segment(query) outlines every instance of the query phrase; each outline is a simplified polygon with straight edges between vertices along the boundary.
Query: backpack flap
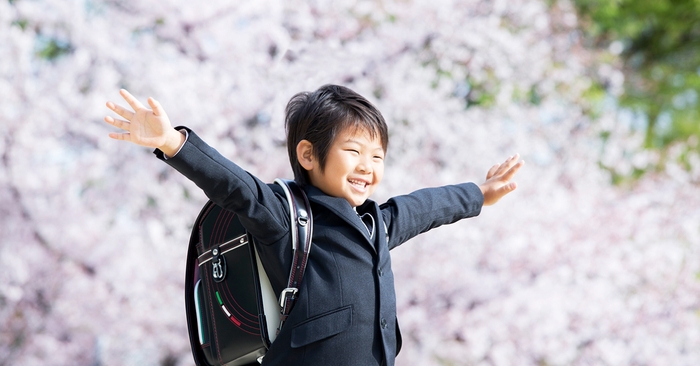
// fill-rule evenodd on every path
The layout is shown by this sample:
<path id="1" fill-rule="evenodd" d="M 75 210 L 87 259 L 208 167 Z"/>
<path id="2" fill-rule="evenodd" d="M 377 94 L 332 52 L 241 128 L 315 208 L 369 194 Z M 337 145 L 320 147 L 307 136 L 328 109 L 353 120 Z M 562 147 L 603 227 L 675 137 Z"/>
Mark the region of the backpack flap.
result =
<path id="1" fill-rule="evenodd" d="M 196 221 L 190 238 L 186 266 L 185 291 L 186 312 L 190 342 L 195 362 L 198 366 L 243 365 L 256 361 L 261 362 L 265 353 L 275 339 L 294 304 L 309 255 L 313 223 L 309 203 L 303 191 L 292 181 L 275 180 L 284 190 L 289 204 L 293 259 L 287 288 L 278 299 L 273 290 L 256 249 L 255 239 L 246 232 L 235 213 L 224 209 L 210 201 L 203 208 Z"/>

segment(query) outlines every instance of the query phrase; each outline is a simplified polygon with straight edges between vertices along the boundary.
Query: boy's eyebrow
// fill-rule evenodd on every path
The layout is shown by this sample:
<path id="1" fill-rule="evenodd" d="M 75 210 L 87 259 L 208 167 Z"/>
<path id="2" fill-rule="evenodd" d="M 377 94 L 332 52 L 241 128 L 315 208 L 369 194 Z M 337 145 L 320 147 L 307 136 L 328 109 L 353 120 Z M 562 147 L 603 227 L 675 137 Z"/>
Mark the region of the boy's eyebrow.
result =
<path id="1" fill-rule="evenodd" d="M 362 143 L 357 140 L 351 139 L 353 138 L 348 138 L 348 139 L 343 142 L 343 143 L 347 144 L 349 143 L 361 146 L 363 146 Z"/>
<path id="2" fill-rule="evenodd" d="M 353 143 L 361 146 L 365 146 L 362 143 L 357 140 L 350 138 L 349 138 L 344 142 L 347 143 Z M 380 146 L 374 149 L 375 151 L 378 150 L 384 151 L 383 147 Z"/>

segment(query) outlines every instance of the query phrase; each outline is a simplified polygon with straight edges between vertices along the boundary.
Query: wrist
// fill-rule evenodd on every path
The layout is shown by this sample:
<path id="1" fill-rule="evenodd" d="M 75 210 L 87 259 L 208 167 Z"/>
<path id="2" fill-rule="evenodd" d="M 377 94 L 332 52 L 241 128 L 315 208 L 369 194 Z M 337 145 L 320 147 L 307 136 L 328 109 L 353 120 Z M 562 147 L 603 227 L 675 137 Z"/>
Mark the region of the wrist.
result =
<path id="1" fill-rule="evenodd" d="M 185 141 L 185 134 L 173 128 L 167 135 L 165 143 L 161 147 L 157 148 L 162 151 L 167 157 L 171 157 L 175 155 L 181 148 Z"/>
<path id="2" fill-rule="evenodd" d="M 489 188 L 484 184 L 485 185 L 480 185 L 478 186 L 483 196 L 483 206 L 489 206 L 493 204 L 493 202 L 491 202 L 491 196 Z"/>

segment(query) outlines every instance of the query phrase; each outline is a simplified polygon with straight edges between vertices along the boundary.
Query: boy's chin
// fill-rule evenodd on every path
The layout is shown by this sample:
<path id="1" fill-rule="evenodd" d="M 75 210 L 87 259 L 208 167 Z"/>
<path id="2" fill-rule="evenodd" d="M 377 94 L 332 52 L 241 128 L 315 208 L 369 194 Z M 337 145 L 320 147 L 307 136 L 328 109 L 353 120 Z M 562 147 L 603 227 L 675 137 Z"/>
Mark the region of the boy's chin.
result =
<path id="1" fill-rule="evenodd" d="M 367 198 L 358 198 L 352 197 L 354 198 L 346 198 L 352 207 L 356 207 L 360 206 L 366 202 Z"/>

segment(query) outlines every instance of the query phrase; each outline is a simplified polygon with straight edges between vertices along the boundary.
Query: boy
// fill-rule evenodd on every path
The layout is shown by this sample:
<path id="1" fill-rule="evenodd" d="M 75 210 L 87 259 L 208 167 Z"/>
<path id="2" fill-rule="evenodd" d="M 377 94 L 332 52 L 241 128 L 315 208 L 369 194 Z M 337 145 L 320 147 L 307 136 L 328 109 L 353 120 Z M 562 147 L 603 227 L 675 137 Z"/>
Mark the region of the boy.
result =
<path id="1" fill-rule="evenodd" d="M 380 112 L 363 97 L 344 86 L 326 85 L 311 93 L 299 93 L 291 99 L 286 108 L 287 146 L 295 178 L 307 193 L 314 217 L 313 247 L 295 307 L 263 360 L 263 365 L 392 365 L 401 346 L 401 337 L 396 318 L 396 303 L 389 251 L 409 239 L 432 228 L 479 214 L 482 206 L 492 204 L 517 187 L 510 180 L 523 164 L 516 155 L 488 170 L 486 182 L 479 186 L 471 183 L 420 190 L 407 195 L 395 197 L 380 205 L 368 199 L 382 180 L 388 141 L 387 126 Z M 125 119 L 104 118 L 106 122 L 127 132 L 110 134 L 111 138 L 128 141 L 156 149 L 154 153 L 199 186 L 213 202 L 237 213 L 244 227 L 257 238 L 258 250 L 275 292 L 279 294 L 285 286 L 291 263 L 290 234 L 288 206 L 283 192 L 273 184 L 265 184 L 222 156 L 187 128 L 174 129 L 160 104 L 152 98 L 148 98 L 149 110 L 123 89 L 121 95 L 135 111 L 129 111 L 108 101 L 107 107 Z"/>

